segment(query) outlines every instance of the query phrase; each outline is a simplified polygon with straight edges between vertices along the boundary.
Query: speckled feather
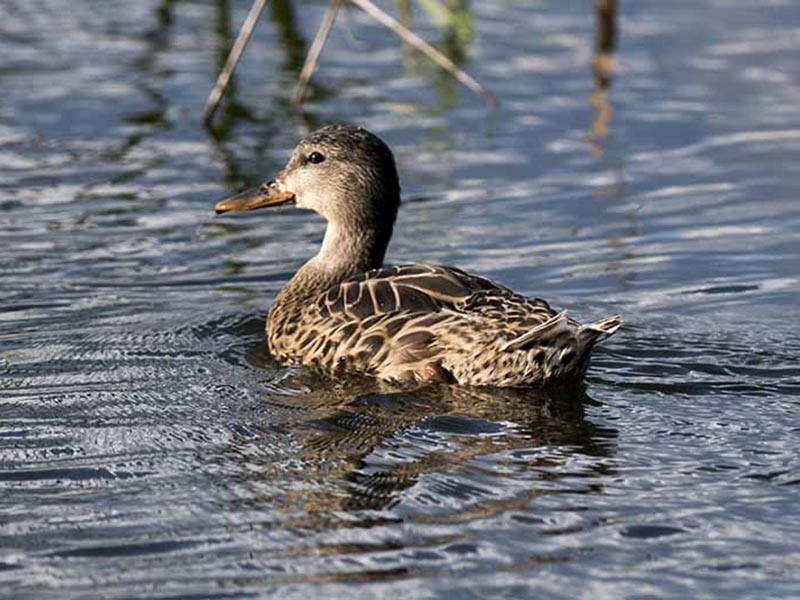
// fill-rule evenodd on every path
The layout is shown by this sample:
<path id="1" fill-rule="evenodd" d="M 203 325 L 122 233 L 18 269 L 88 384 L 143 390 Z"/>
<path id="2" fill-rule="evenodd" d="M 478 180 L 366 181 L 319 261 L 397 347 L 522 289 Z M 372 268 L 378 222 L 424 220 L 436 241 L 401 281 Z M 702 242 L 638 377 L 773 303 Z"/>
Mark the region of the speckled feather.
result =
<path id="1" fill-rule="evenodd" d="M 366 373 L 397 382 L 448 382 L 469 385 L 519 387 L 580 382 L 586 371 L 592 349 L 598 340 L 613 334 L 621 325 L 621 319 L 613 316 L 585 326 L 554 310 L 543 300 L 527 298 L 489 280 L 449 266 L 415 265 L 381 268 L 400 203 L 399 180 L 392 152 L 381 139 L 358 126 L 342 124 L 325 127 L 300 140 L 285 168 L 268 184 L 217 204 L 217 211 L 246 210 L 290 201 L 323 216 L 329 223 L 320 251 L 301 268 L 277 296 L 268 316 L 267 337 L 271 353 L 286 363 L 310 365 L 332 372 Z"/>
<path id="2" fill-rule="evenodd" d="M 273 353 L 285 361 L 315 366 L 331 371 L 368 373 L 384 379 L 405 383 L 446 381 L 472 385 L 518 386 L 536 386 L 580 380 L 585 373 L 591 348 L 601 335 L 612 333 L 620 325 L 617 319 L 606 322 L 601 329 L 581 328 L 580 324 L 555 312 L 542 299 L 529 299 L 491 281 L 451 267 L 427 265 L 406 265 L 373 270 L 333 286 L 306 302 L 280 306 L 270 314 L 269 343 Z M 553 326 L 513 350 L 503 348 L 549 322 Z"/>

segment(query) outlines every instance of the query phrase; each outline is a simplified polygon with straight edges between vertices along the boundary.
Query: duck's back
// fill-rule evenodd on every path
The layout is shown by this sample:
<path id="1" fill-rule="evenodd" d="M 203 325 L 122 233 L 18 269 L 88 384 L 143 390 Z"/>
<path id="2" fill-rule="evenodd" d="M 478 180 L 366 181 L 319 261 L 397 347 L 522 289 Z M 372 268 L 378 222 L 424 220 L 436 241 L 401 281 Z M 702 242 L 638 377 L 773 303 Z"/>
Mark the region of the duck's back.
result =
<path id="1" fill-rule="evenodd" d="M 590 325 L 582 325 L 552 310 L 544 300 L 527 298 L 489 280 L 451 267 L 427 265 L 404 265 L 373 270 L 332 286 L 324 292 L 291 307 L 285 305 L 273 307 L 268 325 L 269 344 L 274 355 L 286 361 L 317 366 L 329 371 L 370 373 L 383 379 L 405 382 L 451 381 L 467 385 L 530 386 L 578 381 L 585 373 L 591 349 L 600 337 L 614 333 L 622 323 L 616 316 Z"/>

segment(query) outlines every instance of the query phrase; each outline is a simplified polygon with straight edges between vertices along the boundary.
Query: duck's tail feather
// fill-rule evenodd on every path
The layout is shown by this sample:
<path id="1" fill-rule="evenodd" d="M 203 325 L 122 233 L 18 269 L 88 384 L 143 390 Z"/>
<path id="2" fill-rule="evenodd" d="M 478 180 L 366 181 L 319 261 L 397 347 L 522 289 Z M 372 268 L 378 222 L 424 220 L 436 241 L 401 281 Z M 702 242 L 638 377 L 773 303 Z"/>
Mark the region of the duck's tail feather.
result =
<path id="1" fill-rule="evenodd" d="M 603 341 L 618 331 L 622 326 L 624 322 L 620 315 L 616 315 L 600 319 L 592 323 L 581 325 L 578 329 L 577 335 L 583 342 L 594 344 Z"/>
<path id="2" fill-rule="evenodd" d="M 541 341 L 549 337 L 557 335 L 567 328 L 569 321 L 566 311 L 562 311 L 548 320 L 525 333 L 507 342 L 501 347 L 501 351 L 513 351 L 526 349 L 531 346 L 534 342 Z"/>
<path id="3" fill-rule="evenodd" d="M 534 343 L 541 343 L 549 338 L 555 338 L 571 330 L 570 337 L 574 335 L 585 345 L 590 346 L 611 336 L 622 326 L 624 320 L 618 315 L 604 318 L 591 323 L 578 326 L 576 331 L 575 327 L 576 323 L 568 318 L 566 311 L 562 311 L 548 320 L 527 332 L 505 343 L 501 348 L 503 352 L 529 349 Z"/>

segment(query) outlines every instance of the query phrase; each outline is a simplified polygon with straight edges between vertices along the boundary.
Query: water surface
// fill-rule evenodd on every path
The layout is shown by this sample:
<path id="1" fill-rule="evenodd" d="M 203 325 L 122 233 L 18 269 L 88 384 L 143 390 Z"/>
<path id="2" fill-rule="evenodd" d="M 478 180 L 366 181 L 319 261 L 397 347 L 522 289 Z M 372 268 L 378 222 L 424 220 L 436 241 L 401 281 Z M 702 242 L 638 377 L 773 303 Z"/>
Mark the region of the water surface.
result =
<path id="1" fill-rule="evenodd" d="M 413 4 L 414 27 L 473 72 L 504 104 L 495 113 L 354 9 L 338 22 L 301 119 L 292 114 L 287 101 L 325 3 L 271 1 L 212 132 L 200 127 L 202 105 L 249 2 L 72 2 L 11 0 L 0 5 L 0 467 L 0 596 L 13 597 L 137 598 L 278 596 L 397 597 L 796 597 L 800 588 L 800 363 L 798 154 L 800 131 L 797 7 L 791 2 L 623 2 L 612 77 L 592 71 L 592 3 L 477 2 L 446 26 L 435 25 Z M 388 258 L 394 262 L 425 261 L 457 265 L 553 303 L 583 320 L 622 312 L 627 328 L 597 352 L 585 389 L 544 391 L 396 390 L 367 379 L 332 380 L 307 370 L 282 368 L 264 352 L 263 323 L 270 300 L 321 240 L 322 223 L 294 209 L 214 218 L 210 208 L 219 197 L 272 176 L 305 128 L 340 120 L 359 121 L 385 138 L 397 153 L 405 201 Z"/>

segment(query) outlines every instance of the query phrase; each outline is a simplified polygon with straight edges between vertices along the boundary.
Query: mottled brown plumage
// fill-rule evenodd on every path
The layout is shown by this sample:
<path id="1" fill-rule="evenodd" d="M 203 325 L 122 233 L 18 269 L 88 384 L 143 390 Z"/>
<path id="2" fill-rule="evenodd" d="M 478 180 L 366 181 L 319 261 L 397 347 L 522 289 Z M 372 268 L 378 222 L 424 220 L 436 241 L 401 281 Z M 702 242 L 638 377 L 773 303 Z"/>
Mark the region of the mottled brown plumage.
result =
<path id="1" fill-rule="evenodd" d="M 398 177 L 391 151 L 380 139 L 356 125 L 333 125 L 317 131 L 302 140 L 275 181 L 217 204 L 217 211 L 244 210 L 288 203 L 316 211 L 329 221 L 320 253 L 306 263 L 279 294 L 268 315 L 267 330 L 269 349 L 282 362 L 314 366 L 332 372 L 366 373 L 401 383 L 446 382 L 470 385 L 516 387 L 572 383 L 583 379 L 595 342 L 616 332 L 623 322 L 616 315 L 585 326 L 553 310 L 544 300 L 527 298 L 491 281 L 451 267 L 431 265 L 409 265 L 381 268 L 400 201 Z"/>

